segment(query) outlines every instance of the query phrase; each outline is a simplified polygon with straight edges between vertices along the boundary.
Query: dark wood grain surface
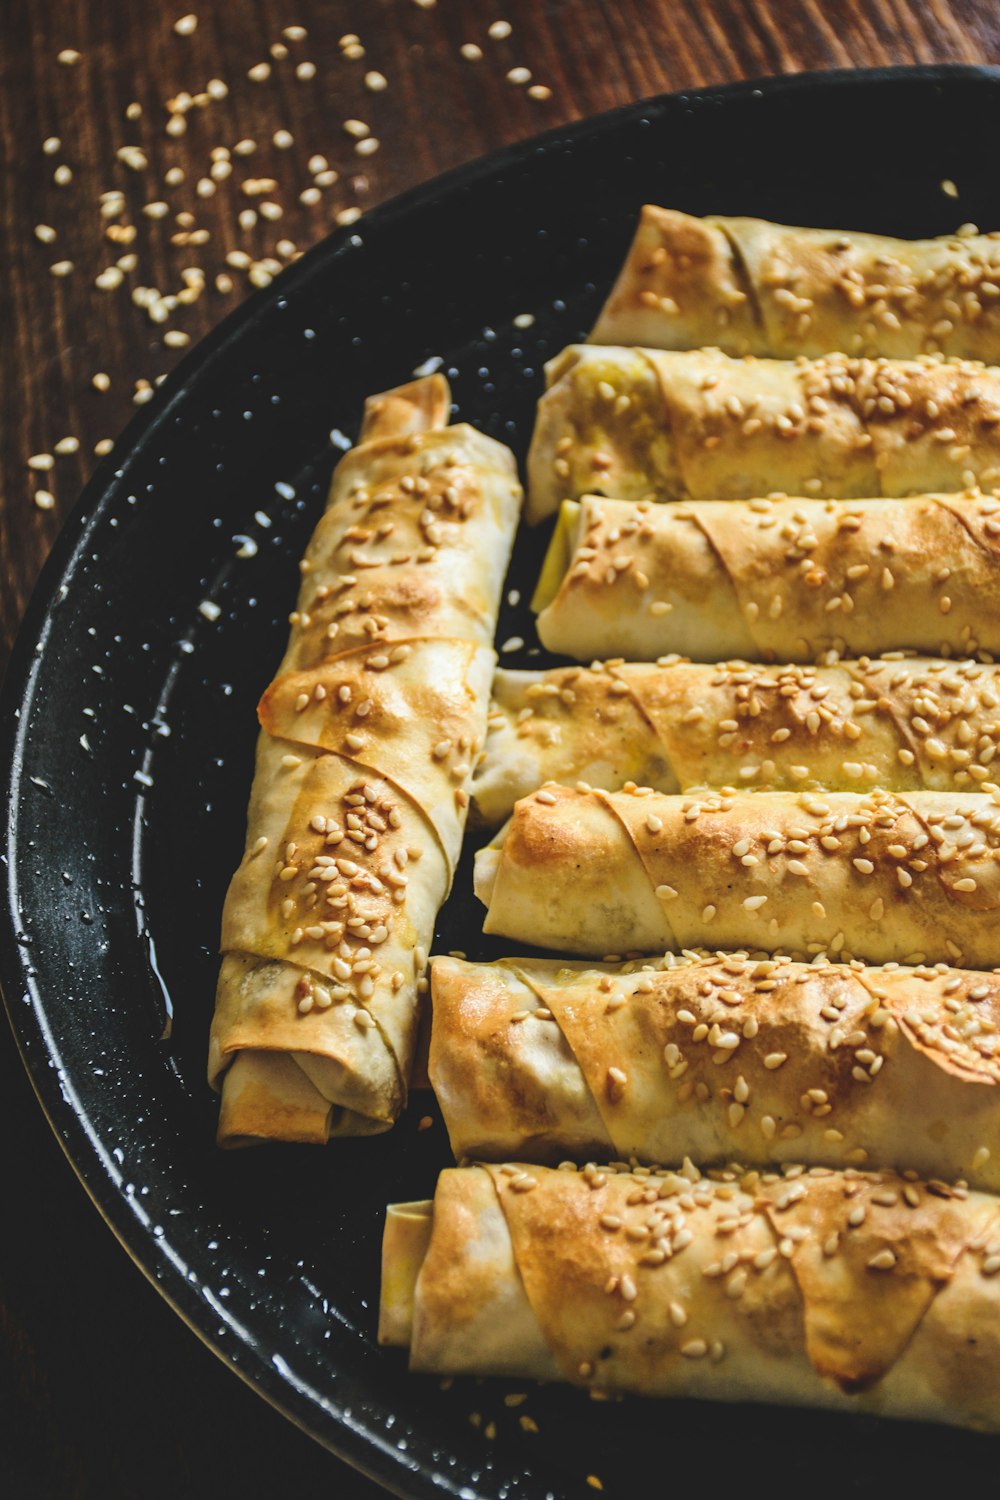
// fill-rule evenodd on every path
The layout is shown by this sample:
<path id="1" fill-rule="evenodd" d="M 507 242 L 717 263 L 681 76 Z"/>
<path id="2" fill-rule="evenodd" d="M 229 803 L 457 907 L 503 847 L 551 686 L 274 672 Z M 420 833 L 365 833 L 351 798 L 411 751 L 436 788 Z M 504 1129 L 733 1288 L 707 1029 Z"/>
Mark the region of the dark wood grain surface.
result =
<path id="1" fill-rule="evenodd" d="M 554 125 L 667 89 L 807 69 L 937 62 L 1000 63 L 1000 14 L 994 0 L 437 0 L 192 0 L 197 26 L 174 28 L 186 8 L 117 0 L 8 0 L 0 9 L 0 362 L 0 665 L 5 659 L 46 553 L 94 464 L 134 411 L 133 402 L 266 275 L 344 220 L 448 167 Z M 0 1493 L 12 1497 L 164 1497 L 328 1492 L 365 1500 L 377 1491 L 297 1431 L 220 1365 L 132 1266 L 80 1189 L 33 1097 L 6 1026 L 0 1024 L 0 1139 L 3 1143 L 0 1255 Z M 376 148 L 344 129 L 344 121 L 361 121 Z"/>

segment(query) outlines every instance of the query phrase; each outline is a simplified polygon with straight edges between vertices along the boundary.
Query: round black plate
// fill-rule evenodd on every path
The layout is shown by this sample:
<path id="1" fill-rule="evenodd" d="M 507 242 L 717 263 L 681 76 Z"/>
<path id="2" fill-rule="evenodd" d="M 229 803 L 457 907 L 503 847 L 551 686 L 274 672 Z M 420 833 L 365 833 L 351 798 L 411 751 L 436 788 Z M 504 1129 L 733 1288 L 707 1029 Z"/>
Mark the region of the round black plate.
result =
<path id="1" fill-rule="evenodd" d="M 120 1240 L 189 1324 L 229 1363 L 317 1438 L 404 1496 L 579 1497 L 589 1473 L 632 1496 L 684 1454 L 716 1474 L 743 1472 L 755 1448 L 779 1462 L 782 1487 L 816 1491 L 818 1443 L 823 1477 L 856 1495 L 959 1470 L 966 1485 L 994 1478 L 997 1445 L 964 1433 L 745 1407 L 592 1403 L 574 1391 L 531 1389 L 523 1406 L 503 1403 L 518 1386 L 408 1377 L 403 1357 L 375 1345 L 380 1230 L 386 1202 L 429 1195 L 448 1154 L 442 1125 L 417 1129 L 431 1103 L 419 1097 L 391 1136 L 317 1150 L 274 1147 L 221 1155 L 212 1144 L 217 1106 L 203 1079 L 222 894 L 240 853 L 255 734 L 254 705 L 282 653 L 300 553 L 319 514 L 336 452 L 356 430 L 364 395 L 396 384 L 429 362 L 449 373 L 459 414 L 524 453 L 544 360 L 588 329 L 625 249 L 641 202 L 910 235 L 945 233 L 962 220 L 1000 224 L 1000 188 L 990 145 L 1000 136 L 1000 75 L 989 69 L 925 70 L 790 78 L 659 99 L 547 135 L 411 193 L 331 238 L 225 323 L 157 394 L 95 476 L 59 540 L 28 613 L 2 698 L 0 778 L 9 798 L 7 917 L 0 967 L 11 1020 L 40 1099 L 81 1178 Z M 437 947 L 486 954 L 466 870 L 442 918 Z M 498 639 L 525 638 L 506 662 L 539 661 L 525 603 L 504 605 Z M 521 537 L 511 581 L 527 600 L 540 557 L 538 537 Z"/>

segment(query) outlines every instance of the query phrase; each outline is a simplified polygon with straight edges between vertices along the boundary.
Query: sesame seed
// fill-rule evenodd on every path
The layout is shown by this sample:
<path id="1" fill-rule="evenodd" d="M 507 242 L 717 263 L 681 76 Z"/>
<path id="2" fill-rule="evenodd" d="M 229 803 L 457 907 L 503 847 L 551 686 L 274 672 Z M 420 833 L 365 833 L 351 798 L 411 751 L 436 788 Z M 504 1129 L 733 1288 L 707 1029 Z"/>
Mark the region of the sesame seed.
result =
<path id="1" fill-rule="evenodd" d="M 197 15 L 192 14 L 186 14 L 178 19 L 174 24 L 173 31 L 180 36 L 190 35 L 196 30 L 198 23 Z"/>
<path id="2" fill-rule="evenodd" d="M 53 181 L 60 186 L 66 185 L 72 181 L 73 175 L 71 168 L 65 164 L 61 164 L 55 168 L 53 175 Z"/>
<path id="3" fill-rule="evenodd" d="M 534 100 L 543 101 L 552 98 L 552 90 L 549 86 L 538 84 L 534 84 L 527 89 L 528 96 Z"/>
<path id="4" fill-rule="evenodd" d="M 250 81 L 257 82 L 262 82 L 267 80 L 271 74 L 271 65 L 266 62 L 260 62 L 249 69 L 247 73 L 247 77 Z"/>
<path id="5" fill-rule="evenodd" d="M 482 59 L 483 55 L 482 49 L 477 45 L 473 43 L 466 43 L 461 46 L 459 50 L 462 57 L 469 61 L 477 61 Z"/>
<path id="6" fill-rule="evenodd" d="M 509 70 L 506 75 L 507 81 L 516 85 L 522 85 L 530 82 L 532 76 L 530 70 L 522 65 Z"/>
<path id="7" fill-rule="evenodd" d="M 286 129 L 280 129 L 273 133 L 272 140 L 274 146 L 278 149 L 284 150 L 290 148 L 294 143 L 294 138 L 291 132 Z"/>
<path id="8" fill-rule="evenodd" d="M 187 130 L 187 123 L 183 114 L 175 113 L 170 115 L 164 128 L 167 135 L 176 138 L 185 134 Z"/>
<path id="9" fill-rule="evenodd" d="M 942 192 L 949 197 L 955 199 L 959 198 L 959 192 L 957 187 L 953 180 L 949 179 L 943 179 L 939 185 Z"/>
<path id="10" fill-rule="evenodd" d="M 93 453 L 99 457 L 104 456 L 110 453 L 113 449 L 113 441 L 109 438 L 105 438 L 98 441 L 94 446 Z"/>
<path id="11" fill-rule="evenodd" d="M 35 226 L 34 233 L 37 239 L 43 243 L 52 243 L 56 238 L 56 230 L 50 226 L 43 224 L 39 224 Z"/>
<path id="12" fill-rule="evenodd" d="M 206 86 L 206 91 L 212 99 L 218 100 L 227 97 L 229 92 L 228 87 L 222 79 L 214 78 L 209 80 Z"/>
<path id="13" fill-rule="evenodd" d="M 81 59 L 81 55 L 78 50 L 67 48 L 60 51 L 57 56 L 58 63 L 65 66 L 75 66 Z"/>
<path id="14" fill-rule="evenodd" d="M 50 470 L 54 467 L 54 459 L 52 455 L 47 453 L 40 453 L 29 457 L 27 461 L 28 468 L 37 472 L 46 472 Z"/>
<path id="15" fill-rule="evenodd" d="M 382 73 L 375 70 L 371 70 L 365 74 L 364 81 L 366 88 L 370 91 L 376 93 L 384 91 L 388 86 L 388 81 Z"/>
<path id="16" fill-rule="evenodd" d="M 56 443 L 54 449 L 55 453 L 62 455 L 73 454 L 79 450 L 80 444 L 79 439 L 73 436 L 67 436 Z"/>
<path id="17" fill-rule="evenodd" d="M 295 73 L 296 78 L 303 81 L 308 81 L 315 77 L 316 71 L 316 67 L 314 63 L 310 61 L 303 61 L 296 66 Z"/>
<path id="18" fill-rule="evenodd" d="M 513 29 L 510 23 L 505 20 L 497 20 L 490 25 L 487 33 L 490 39 L 495 40 L 502 40 L 508 38 L 511 34 Z"/>
<path id="19" fill-rule="evenodd" d="M 380 140 L 374 136 L 369 136 L 358 141 L 354 148 L 356 154 L 365 157 L 375 154 L 380 148 Z"/>
<path id="20" fill-rule="evenodd" d="M 345 226 L 355 222 L 362 216 L 362 211 L 360 207 L 348 207 L 338 212 L 335 216 L 335 222 L 340 226 Z"/>
<path id="21" fill-rule="evenodd" d="M 209 621 L 216 621 L 221 615 L 221 607 L 213 601 L 209 600 L 204 600 L 199 603 L 198 608 L 200 614 Z"/>
<path id="22" fill-rule="evenodd" d="M 55 505 L 55 497 L 53 493 L 44 489 L 40 489 L 35 492 L 33 497 L 34 503 L 38 509 L 45 511 L 53 509 Z"/>
<path id="23" fill-rule="evenodd" d="M 308 35 L 307 29 L 303 26 L 299 25 L 288 25 L 282 29 L 282 35 L 286 40 L 294 42 L 305 40 Z"/>

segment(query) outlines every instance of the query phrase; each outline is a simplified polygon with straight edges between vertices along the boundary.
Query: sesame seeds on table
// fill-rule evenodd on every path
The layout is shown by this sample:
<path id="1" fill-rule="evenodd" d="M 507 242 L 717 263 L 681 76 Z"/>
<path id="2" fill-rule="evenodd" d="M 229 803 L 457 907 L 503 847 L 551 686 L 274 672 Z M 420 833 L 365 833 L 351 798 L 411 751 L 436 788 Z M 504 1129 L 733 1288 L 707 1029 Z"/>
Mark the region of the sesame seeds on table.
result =
<path id="1" fill-rule="evenodd" d="M 45 163 L 33 192 L 32 217 L 20 230 L 35 240 L 58 301 L 54 315 L 75 325 L 66 353 L 64 409 L 87 414 L 72 418 L 87 451 L 55 473 L 52 485 L 38 491 L 37 509 L 58 509 L 77 493 L 89 458 L 102 457 L 130 414 L 128 402 L 146 404 L 180 352 L 192 345 L 240 296 L 269 285 L 322 234 L 357 223 L 369 205 L 418 175 L 397 153 L 402 96 L 393 97 L 398 81 L 407 93 L 420 84 L 421 62 L 403 43 L 404 28 L 439 47 L 442 13 L 397 0 L 399 34 L 290 23 L 235 39 L 217 14 L 133 15 L 122 44 L 145 52 L 147 36 L 158 48 L 153 74 L 171 78 L 173 87 L 136 97 L 136 84 L 116 98 L 106 72 L 107 56 L 92 45 L 64 47 L 51 54 L 55 73 L 36 148 L 18 143 Z M 514 90 L 528 69 L 507 59 L 512 27 L 485 22 L 474 28 L 482 40 L 481 62 Z M 102 332 L 109 323 L 125 355 L 125 368 L 113 368 L 104 417 L 91 397 L 107 356 Z M 456 46 L 449 49 L 456 88 L 463 88 L 465 61 Z M 44 421 L 34 417 L 31 448 L 52 445 Z M 86 116 L 97 109 L 110 128 L 98 137 Z M 100 438 L 85 437 L 98 421 Z"/>

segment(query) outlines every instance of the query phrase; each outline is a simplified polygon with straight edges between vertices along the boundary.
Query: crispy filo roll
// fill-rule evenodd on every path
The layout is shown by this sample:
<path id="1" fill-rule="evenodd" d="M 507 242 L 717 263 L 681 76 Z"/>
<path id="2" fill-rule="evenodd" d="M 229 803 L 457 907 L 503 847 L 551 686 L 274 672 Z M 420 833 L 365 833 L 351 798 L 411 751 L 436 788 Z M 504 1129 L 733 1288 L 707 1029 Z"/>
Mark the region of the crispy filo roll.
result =
<path id="1" fill-rule="evenodd" d="M 428 1070 L 456 1158 L 556 1162 L 619 1159 L 663 1163 L 690 1157 L 702 1166 L 728 1163 L 887 1167 L 950 1180 L 964 1178 L 975 1188 L 1000 1192 L 1000 1115 L 994 1090 L 1000 1082 L 1000 975 L 971 970 L 798 963 L 734 953 L 661 960 L 654 966 L 590 966 L 555 960 L 513 959 L 479 965 L 444 956 L 432 961 L 433 1016 Z"/>
<path id="2" fill-rule="evenodd" d="M 498 599 L 521 502 L 514 461 L 507 449 L 465 426 L 446 427 L 450 396 L 446 382 L 434 376 L 368 401 L 360 442 L 335 471 L 328 508 L 305 554 L 301 594 L 285 659 L 258 707 L 261 729 L 244 856 L 227 894 L 222 925 L 223 958 L 210 1043 L 209 1080 L 223 1091 L 218 1139 L 226 1145 L 267 1138 L 314 1142 L 389 1128 L 405 1102 L 428 946 L 459 855 L 473 765 L 482 747 L 495 656 L 491 645 Z"/>
<path id="3" fill-rule="evenodd" d="M 581 1171 L 508 1164 L 445 1170 L 432 1202 L 390 1206 L 383 1243 L 380 1339 L 407 1348 L 412 1370 L 561 1380 L 596 1391 L 816 1406 L 1000 1430 L 1000 1200 L 990 1195 L 889 1173 L 792 1168 L 786 1175 L 733 1169 L 706 1177 L 693 1168 L 634 1173 L 590 1166 Z"/>
<path id="4" fill-rule="evenodd" d="M 475 892 L 488 908 L 485 930 L 528 944 L 589 956 L 676 952 L 701 946 L 784 952 L 809 959 L 820 953 L 875 962 L 944 962 L 982 969 L 1000 965 L 1000 809 L 992 796 L 975 793 L 709 793 L 681 796 L 657 794 L 643 788 L 613 792 L 550 785 L 519 802 L 510 821 L 475 858 Z"/>
<path id="5" fill-rule="evenodd" d="M 815 501 L 799 499 L 764 499 L 726 504 L 684 502 L 658 505 L 591 497 L 563 504 L 534 598 L 539 636 L 547 649 L 585 661 L 612 656 L 648 661 L 673 652 L 697 660 L 809 661 L 830 650 L 850 656 L 905 649 L 949 656 L 1000 653 L 1000 502 L 994 494 L 968 493 L 889 500 Z"/>
<path id="6" fill-rule="evenodd" d="M 645 205 L 624 265 L 590 336 L 591 343 L 681 349 L 717 346 L 729 354 L 792 358 L 841 351 L 857 355 L 909 358 L 931 353 L 1000 363 L 1000 234 L 963 233 L 918 240 L 903 240 L 869 233 L 785 226 L 754 218 L 715 216 L 697 218 L 675 210 Z"/>
<path id="7" fill-rule="evenodd" d="M 974 790 L 1000 773 L 991 767 L 1000 745 L 1000 668 L 971 661 L 867 658 L 819 666 L 758 666 L 739 661 L 706 666 L 663 659 L 657 664 L 612 662 L 538 672 L 499 669 L 494 678 L 485 753 L 472 782 L 473 809 L 480 825 L 495 827 L 511 814 L 515 802 L 550 780 L 572 785 L 579 780 L 614 791 L 631 781 L 668 794 L 704 786 L 796 791 L 804 789 Z"/>
<path id="8" fill-rule="evenodd" d="M 540 401 L 529 455 L 527 520 L 537 523 L 556 510 L 561 501 L 596 492 L 629 500 L 734 500 L 774 493 L 820 497 L 893 497 L 924 492 L 953 492 L 975 484 L 985 489 L 1000 481 L 1000 369 L 970 362 L 866 360 L 838 354 L 812 360 L 734 359 L 714 349 L 670 353 L 633 347 L 570 346 L 546 365 L 547 391 Z"/>

